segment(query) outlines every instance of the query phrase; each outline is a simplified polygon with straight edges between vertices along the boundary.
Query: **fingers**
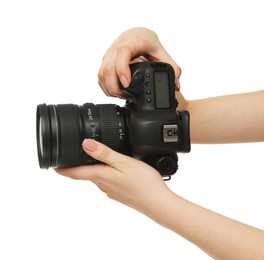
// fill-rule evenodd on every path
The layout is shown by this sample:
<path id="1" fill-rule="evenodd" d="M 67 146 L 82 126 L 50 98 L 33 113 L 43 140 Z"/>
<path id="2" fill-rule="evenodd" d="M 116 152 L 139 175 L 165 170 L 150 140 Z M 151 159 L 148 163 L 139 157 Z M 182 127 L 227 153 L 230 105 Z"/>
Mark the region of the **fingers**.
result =
<path id="1" fill-rule="evenodd" d="M 123 87 L 128 87 L 131 81 L 131 74 L 129 66 L 130 62 L 132 58 L 131 49 L 130 51 L 128 47 L 123 46 L 123 47 L 118 48 L 116 56 L 117 56 L 116 63 L 116 72 L 119 79 Z"/>
<path id="2" fill-rule="evenodd" d="M 98 73 L 98 82 L 104 92 L 108 96 L 113 96 L 126 97 L 119 87 L 118 81 L 120 81 L 123 87 L 128 87 L 130 83 L 131 79 L 131 74 L 129 66 L 131 58 L 131 53 L 129 49 L 125 46 L 121 46 L 116 49 L 110 56 L 105 57 Z"/>
<path id="3" fill-rule="evenodd" d="M 108 165 L 117 170 L 122 170 L 124 164 L 125 165 L 126 165 L 127 157 L 124 155 L 117 152 L 116 152 L 105 145 L 94 140 L 90 139 L 85 139 L 83 142 L 83 148 L 86 153 L 91 156 L 95 159 L 99 161 Z"/>
<path id="4" fill-rule="evenodd" d="M 176 77 L 178 76 L 176 74 L 175 85 L 175 89 L 176 91 L 180 91 L 181 88 L 180 83 L 179 77 L 181 76 Z M 180 71 L 181 73 L 181 68 Z"/>
<path id="5" fill-rule="evenodd" d="M 119 89 L 118 84 L 118 79 L 116 70 L 115 63 L 110 62 L 106 64 L 104 62 L 101 67 L 98 73 L 98 82 L 102 89 L 104 93 L 108 96 L 122 96 L 123 92 Z"/>
<path id="6" fill-rule="evenodd" d="M 102 64 L 98 73 L 98 82 L 105 94 L 109 96 L 118 96 L 125 97 L 124 92 L 119 89 L 118 81 L 120 81 L 123 87 L 128 87 L 131 80 L 131 74 L 129 66 L 132 60 L 134 60 L 142 56 L 146 57 L 149 61 L 161 61 L 169 63 L 173 66 L 176 75 L 175 88 L 178 92 L 180 89 L 179 79 L 181 74 L 181 70 L 180 68 L 169 55 L 160 42 L 156 33 L 146 28 L 135 28 L 125 32 L 118 37 L 106 52 Z"/>
<path id="7" fill-rule="evenodd" d="M 162 45 L 161 46 L 157 55 L 159 57 L 159 61 L 162 61 L 170 64 L 173 68 L 175 72 L 175 89 L 176 91 L 180 91 L 180 81 L 179 81 L 182 71 L 179 65 L 175 62 L 164 48 Z"/>
<path id="8" fill-rule="evenodd" d="M 111 149 L 105 145 L 90 139 L 86 139 L 83 143 L 83 147 L 84 151 L 95 159 L 103 163 L 99 164 L 86 166 L 82 166 L 67 168 L 61 168 L 55 169 L 59 174 L 75 179 L 89 180 L 95 182 L 104 180 L 108 181 L 112 178 L 114 174 L 120 174 L 126 168 L 127 164 L 127 156 L 116 152 Z"/>
<path id="9" fill-rule="evenodd" d="M 61 175 L 68 177 L 72 179 L 79 180 L 88 180 L 94 182 L 102 176 L 105 178 L 110 171 L 111 170 L 109 166 L 108 168 L 107 165 L 101 164 L 98 164 L 94 165 L 90 165 L 89 167 L 85 166 L 72 167 L 66 168 L 56 168 L 55 171 Z"/>

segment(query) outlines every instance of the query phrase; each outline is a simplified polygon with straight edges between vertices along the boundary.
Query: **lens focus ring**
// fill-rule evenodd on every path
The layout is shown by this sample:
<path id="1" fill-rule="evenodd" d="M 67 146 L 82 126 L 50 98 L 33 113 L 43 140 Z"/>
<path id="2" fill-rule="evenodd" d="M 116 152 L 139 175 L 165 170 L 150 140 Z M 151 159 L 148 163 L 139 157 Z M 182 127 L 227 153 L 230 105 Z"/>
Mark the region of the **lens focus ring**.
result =
<path id="1" fill-rule="evenodd" d="M 80 119 L 79 114 L 79 110 L 78 106 L 70 104 L 63 105 L 56 105 L 59 125 L 60 137 L 59 162 L 57 166 L 64 166 L 62 167 L 72 166 L 80 164 L 81 142 Z"/>

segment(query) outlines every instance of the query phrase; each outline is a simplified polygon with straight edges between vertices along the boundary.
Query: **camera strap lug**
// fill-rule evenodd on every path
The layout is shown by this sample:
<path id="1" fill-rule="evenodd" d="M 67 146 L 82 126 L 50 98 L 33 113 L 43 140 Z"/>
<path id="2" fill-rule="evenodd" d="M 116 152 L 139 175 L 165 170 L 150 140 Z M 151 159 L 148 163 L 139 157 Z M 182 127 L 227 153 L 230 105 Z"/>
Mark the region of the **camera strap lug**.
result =
<path id="1" fill-rule="evenodd" d="M 171 180 L 171 176 L 162 176 L 162 177 L 164 181 L 168 181 Z"/>

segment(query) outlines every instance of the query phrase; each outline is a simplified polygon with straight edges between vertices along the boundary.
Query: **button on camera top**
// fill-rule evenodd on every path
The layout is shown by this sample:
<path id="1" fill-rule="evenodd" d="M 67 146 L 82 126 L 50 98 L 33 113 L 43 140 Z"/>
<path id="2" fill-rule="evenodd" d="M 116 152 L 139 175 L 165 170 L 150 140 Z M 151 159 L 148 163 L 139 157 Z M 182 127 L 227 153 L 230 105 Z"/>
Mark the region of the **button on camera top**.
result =
<path id="1" fill-rule="evenodd" d="M 146 83 L 147 88 L 148 87 L 152 84 L 148 81 Z"/>
<path id="2" fill-rule="evenodd" d="M 147 98 L 146 102 L 147 101 L 149 104 L 152 100 L 149 98 Z"/>

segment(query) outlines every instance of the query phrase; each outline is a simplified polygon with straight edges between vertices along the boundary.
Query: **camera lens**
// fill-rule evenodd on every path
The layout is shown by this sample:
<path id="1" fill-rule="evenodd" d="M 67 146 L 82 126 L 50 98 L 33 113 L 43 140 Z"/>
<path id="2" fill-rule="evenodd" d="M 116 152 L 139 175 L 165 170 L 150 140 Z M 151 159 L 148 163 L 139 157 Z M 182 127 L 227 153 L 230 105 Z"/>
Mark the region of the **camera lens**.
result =
<path id="1" fill-rule="evenodd" d="M 97 140 L 105 144 L 114 150 L 126 154 L 126 128 L 125 124 L 126 120 L 126 115 L 124 109 L 116 105 L 109 104 L 95 105 L 91 103 L 87 103 L 81 106 L 70 104 L 47 105 L 43 104 L 37 106 L 37 118 L 36 125 L 38 157 L 40 168 L 59 167 L 66 167 L 87 164 L 93 164 L 97 162 L 83 151 L 81 144 L 85 138 L 89 138 Z"/>

